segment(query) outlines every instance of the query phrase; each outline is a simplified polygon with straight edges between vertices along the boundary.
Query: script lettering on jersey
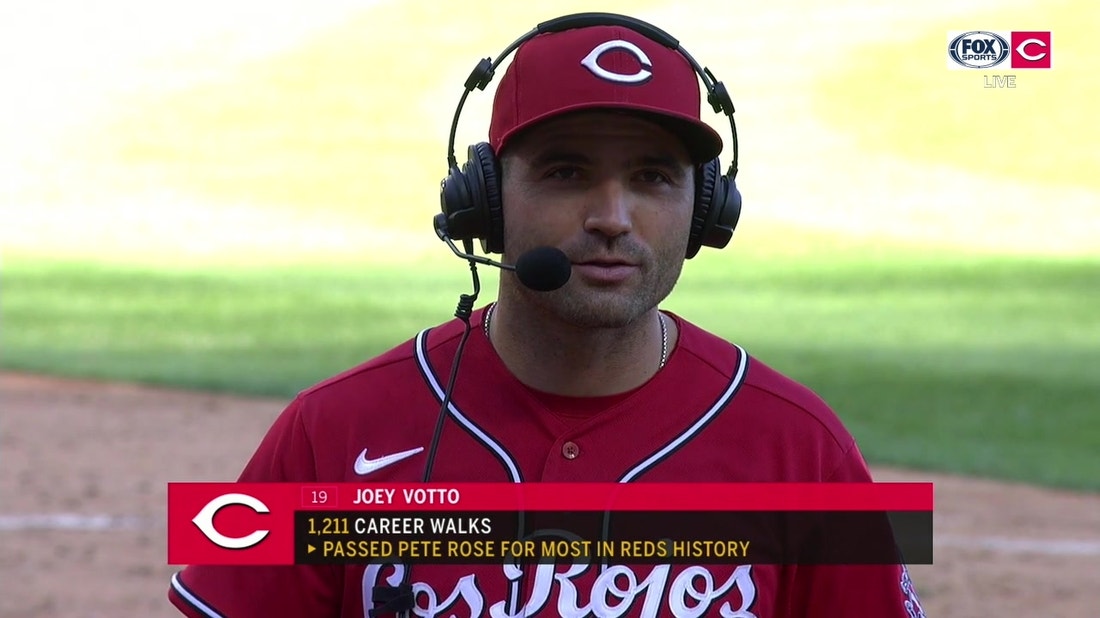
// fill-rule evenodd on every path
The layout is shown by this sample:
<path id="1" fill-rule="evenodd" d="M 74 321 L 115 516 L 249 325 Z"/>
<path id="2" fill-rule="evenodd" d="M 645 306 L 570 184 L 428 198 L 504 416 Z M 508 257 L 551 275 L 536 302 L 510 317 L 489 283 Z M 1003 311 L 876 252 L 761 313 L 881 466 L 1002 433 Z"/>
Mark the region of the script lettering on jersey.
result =
<path id="1" fill-rule="evenodd" d="M 584 573 L 594 567 L 575 563 L 559 573 L 553 564 L 540 564 L 535 569 L 532 590 L 521 606 L 510 611 L 511 604 L 505 599 L 487 599 L 475 574 L 460 577 L 452 589 L 441 594 L 430 583 L 413 582 L 413 592 L 418 602 L 412 613 L 418 616 L 448 615 L 458 617 L 480 618 L 488 602 L 490 618 L 512 618 L 542 614 L 573 618 L 584 616 L 619 617 L 635 611 L 642 617 L 669 615 L 680 618 L 716 615 L 726 618 L 759 618 L 751 611 L 757 596 L 751 565 L 739 565 L 721 584 L 709 569 L 701 566 L 689 566 L 673 574 L 671 565 L 657 565 L 640 580 L 637 573 L 628 566 L 610 566 L 596 576 L 590 584 L 578 585 Z M 362 581 L 364 615 L 373 608 L 371 591 L 378 583 L 383 570 L 393 570 L 385 580 L 386 585 L 397 586 L 403 578 L 405 566 L 372 564 L 366 568 Z M 502 571 L 509 590 L 513 590 L 523 573 L 519 567 L 505 564 Z"/>

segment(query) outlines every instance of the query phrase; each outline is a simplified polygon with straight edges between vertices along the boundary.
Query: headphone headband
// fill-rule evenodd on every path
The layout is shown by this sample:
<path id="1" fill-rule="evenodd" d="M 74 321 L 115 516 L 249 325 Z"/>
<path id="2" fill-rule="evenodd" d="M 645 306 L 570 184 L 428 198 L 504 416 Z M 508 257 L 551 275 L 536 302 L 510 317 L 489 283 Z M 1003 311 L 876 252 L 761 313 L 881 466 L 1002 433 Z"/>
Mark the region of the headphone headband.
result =
<path id="1" fill-rule="evenodd" d="M 455 143 L 459 119 L 467 97 L 475 89 L 484 90 L 493 78 L 497 67 L 514 51 L 529 40 L 541 34 L 594 26 L 618 26 L 627 28 L 659 44 L 676 51 L 686 59 L 702 82 L 707 93 L 707 100 L 716 113 L 723 113 L 728 117 L 731 133 L 731 149 L 732 159 L 726 174 L 731 180 L 735 178 L 738 170 L 738 137 L 733 115 L 735 111 L 731 98 L 724 84 L 716 79 L 710 69 L 703 67 L 685 50 L 681 47 L 679 41 L 660 28 L 636 18 L 612 13 L 587 12 L 567 15 L 543 22 L 514 41 L 494 59 L 484 58 L 479 61 L 464 83 L 464 90 L 460 98 L 453 117 L 448 142 L 448 170 L 458 166 L 455 154 Z"/>
<path id="2" fill-rule="evenodd" d="M 504 253 L 504 221 L 500 163 L 496 151 L 503 146 L 509 134 L 525 126 L 517 111 L 507 107 L 498 118 L 496 106 L 489 131 L 489 140 L 469 146 L 467 162 L 460 167 L 455 155 L 455 143 L 459 118 L 468 95 L 475 89 L 484 90 L 505 58 L 538 35 L 598 26 L 609 26 L 627 29 L 661 47 L 660 54 L 678 56 L 692 68 L 691 74 L 680 65 L 672 80 L 645 93 L 658 93 L 657 98 L 639 99 L 638 109 L 667 110 L 669 116 L 687 123 L 679 130 L 687 145 L 697 147 L 695 175 L 695 197 L 685 258 L 691 259 L 702 246 L 721 248 L 729 243 L 740 216 L 742 199 L 734 181 L 738 168 L 738 142 L 733 105 L 725 86 L 681 47 L 679 41 L 659 28 L 635 18 L 611 13 L 577 13 L 543 22 L 514 41 L 495 58 L 482 58 L 467 78 L 452 120 L 448 142 L 448 173 L 440 184 L 441 213 L 433 221 L 440 239 L 455 239 L 467 243 L 467 254 L 472 252 L 472 240 L 479 238 L 486 253 Z M 719 161 L 721 138 L 699 118 L 698 98 L 670 100 L 696 80 L 702 81 L 710 104 L 716 113 L 725 113 L 730 124 L 732 160 L 726 173 L 722 174 Z M 562 108 L 551 107 L 555 99 L 540 98 L 536 101 L 544 106 L 528 110 L 527 122 L 575 106 L 568 101 L 561 102 Z M 562 68 L 553 64 L 557 54 L 547 47 L 546 55 L 531 56 L 539 69 L 552 72 Z M 593 97 L 614 97 L 605 90 L 593 90 Z M 503 87 L 516 88 L 506 71 Z M 610 42 L 596 47 L 582 63 L 592 62 L 592 55 Z M 589 106 L 597 109 L 601 104 L 592 102 Z M 582 32 L 575 35 L 584 39 L 587 35 Z M 543 94 L 554 94 L 552 88 Z"/>
<path id="3" fill-rule="evenodd" d="M 627 27 L 652 40 L 672 49 L 679 49 L 679 41 L 663 30 L 653 25 L 633 17 L 613 13 L 593 12 L 566 15 L 540 23 L 535 29 L 540 33 L 558 32 L 571 29 L 605 25 L 618 25 Z"/>

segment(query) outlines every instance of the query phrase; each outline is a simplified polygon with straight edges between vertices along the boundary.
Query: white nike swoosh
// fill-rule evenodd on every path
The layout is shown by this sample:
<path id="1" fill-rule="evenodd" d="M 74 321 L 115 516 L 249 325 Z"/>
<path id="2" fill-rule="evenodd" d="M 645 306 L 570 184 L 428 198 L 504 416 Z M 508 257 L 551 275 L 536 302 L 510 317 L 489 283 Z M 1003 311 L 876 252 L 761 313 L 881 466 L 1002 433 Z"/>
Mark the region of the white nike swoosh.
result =
<path id="1" fill-rule="evenodd" d="M 417 454 L 424 450 L 423 446 L 412 449 L 387 455 L 374 459 L 367 459 L 367 448 L 363 449 L 354 464 L 354 471 L 360 475 L 366 475 L 402 460 Z"/>

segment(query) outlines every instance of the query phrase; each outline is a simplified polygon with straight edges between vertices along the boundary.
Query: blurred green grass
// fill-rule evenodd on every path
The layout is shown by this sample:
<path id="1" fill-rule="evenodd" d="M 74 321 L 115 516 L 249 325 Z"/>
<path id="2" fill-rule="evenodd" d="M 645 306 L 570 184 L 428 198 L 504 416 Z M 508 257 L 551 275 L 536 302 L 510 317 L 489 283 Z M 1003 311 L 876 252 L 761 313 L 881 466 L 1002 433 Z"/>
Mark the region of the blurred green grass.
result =
<path id="1" fill-rule="evenodd" d="M 1100 260 L 1050 260 L 952 255 L 932 257 L 901 251 L 882 255 L 850 250 L 830 259 L 809 261 L 756 253 L 737 257 L 705 255 L 690 263 L 679 287 L 665 307 L 747 347 L 758 358 L 814 388 L 834 406 L 873 462 L 1017 479 L 1075 488 L 1100 489 L 1100 426 L 1096 422 L 1100 385 L 1096 370 L 1100 363 Z M 402 342 L 424 326 L 449 319 L 459 294 L 470 288 L 465 270 L 359 265 L 157 271 L 131 267 L 16 259 L 7 261 L 0 310 L 5 368 L 186 386 L 192 388 L 288 397 L 300 389 Z M 495 274 L 482 269 L 485 301 L 495 293 Z"/>

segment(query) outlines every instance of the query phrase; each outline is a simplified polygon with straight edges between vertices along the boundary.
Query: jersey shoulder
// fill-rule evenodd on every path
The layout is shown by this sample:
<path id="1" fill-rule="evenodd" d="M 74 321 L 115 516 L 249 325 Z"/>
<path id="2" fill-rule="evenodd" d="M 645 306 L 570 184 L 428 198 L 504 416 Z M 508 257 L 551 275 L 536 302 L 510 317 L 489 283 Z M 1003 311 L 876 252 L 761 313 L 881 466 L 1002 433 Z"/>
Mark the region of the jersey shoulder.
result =
<path id="1" fill-rule="evenodd" d="M 380 453 L 394 453 L 425 445 L 439 412 L 440 404 L 421 371 L 416 357 L 426 351 L 428 339 L 435 347 L 445 346 L 460 329 L 449 323 L 429 329 L 367 361 L 315 384 L 299 392 L 270 427 L 242 475 L 254 480 L 277 480 L 302 482 L 316 480 L 336 481 L 351 480 L 352 465 L 365 447 Z M 405 470 L 394 465 L 393 470 Z"/>
<path id="2" fill-rule="evenodd" d="M 814 389 L 769 365 L 740 346 L 687 322 L 683 328 L 688 350 L 706 365 L 699 371 L 712 371 L 712 378 L 729 380 L 736 384 L 737 392 L 715 423 L 726 440 L 744 445 L 745 452 L 753 452 L 760 462 L 772 462 L 785 470 L 784 475 L 800 470 L 795 476 L 800 480 L 848 480 L 863 476 L 864 463 L 854 438 L 832 407 Z"/>
<path id="3" fill-rule="evenodd" d="M 691 354 L 719 379 L 741 379 L 739 389 L 752 391 L 778 409 L 785 409 L 805 416 L 820 424 L 823 428 L 839 437 L 848 434 L 838 417 L 822 397 L 806 385 L 777 370 L 750 353 L 741 346 L 682 319 L 680 323 L 685 351 Z M 743 372 L 744 376 L 737 376 L 738 372 Z"/>
<path id="4" fill-rule="evenodd" d="M 817 393 L 806 385 L 777 370 L 754 356 L 749 355 L 749 370 L 745 380 L 745 388 L 754 391 L 762 398 L 766 399 L 774 409 L 783 409 L 789 413 L 801 416 L 806 421 L 819 425 L 822 430 L 829 435 L 843 448 L 849 447 L 854 440 L 833 408 Z"/>

